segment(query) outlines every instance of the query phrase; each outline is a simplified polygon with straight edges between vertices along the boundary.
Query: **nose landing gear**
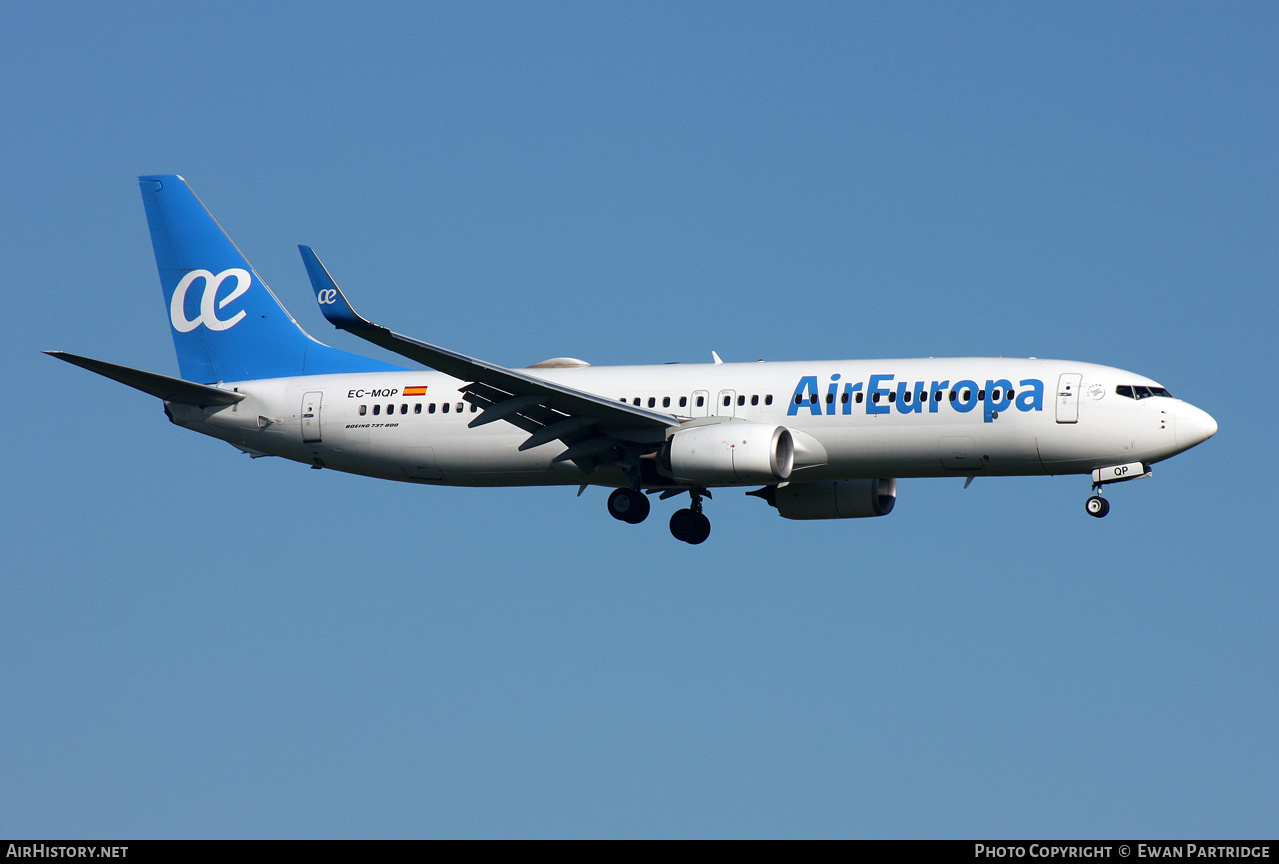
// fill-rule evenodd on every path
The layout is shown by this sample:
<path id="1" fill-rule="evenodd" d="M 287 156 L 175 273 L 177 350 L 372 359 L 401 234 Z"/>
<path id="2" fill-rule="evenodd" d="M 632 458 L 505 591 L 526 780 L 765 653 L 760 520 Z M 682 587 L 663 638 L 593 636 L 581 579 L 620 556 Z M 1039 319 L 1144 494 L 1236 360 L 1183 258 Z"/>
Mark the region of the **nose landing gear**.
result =
<path id="1" fill-rule="evenodd" d="M 1148 478 L 1152 476 L 1150 468 L 1142 462 L 1134 462 L 1094 469 L 1092 473 L 1092 494 L 1087 500 L 1085 507 L 1088 514 L 1096 518 L 1106 517 L 1110 510 L 1109 502 L 1100 495 L 1105 484 Z"/>
<path id="2" fill-rule="evenodd" d="M 1086 505 L 1086 512 L 1090 515 L 1097 518 L 1101 518 L 1106 516 L 1110 510 L 1110 506 L 1109 502 L 1098 494 L 1094 494 L 1087 499 Z"/>

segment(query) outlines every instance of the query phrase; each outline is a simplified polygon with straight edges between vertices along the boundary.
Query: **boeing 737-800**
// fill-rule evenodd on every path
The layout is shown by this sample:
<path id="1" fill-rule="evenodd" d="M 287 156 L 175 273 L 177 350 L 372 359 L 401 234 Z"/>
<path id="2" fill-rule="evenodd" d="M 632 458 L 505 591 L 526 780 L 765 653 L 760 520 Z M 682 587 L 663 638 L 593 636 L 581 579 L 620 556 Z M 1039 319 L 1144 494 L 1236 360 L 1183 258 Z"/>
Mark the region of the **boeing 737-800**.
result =
<path id="1" fill-rule="evenodd" d="M 400 335 L 359 316 L 311 249 L 299 246 L 319 306 L 329 323 L 434 371 L 393 365 L 323 345 L 301 329 L 179 175 L 139 178 L 181 377 L 174 378 L 62 352 L 48 353 L 162 399 L 172 423 L 223 440 L 255 457 L 274 455 L 322 468 L 427 485 L 492 486 L 564 485 L 612 487 L 607 509 L 615 519 L 639 524 L 651 510 L 648 495 L 688 495 L 691 503 L 671 516 L 670 532 L 683 542 L 702 543 L 711 531 L 702 503 L 714 487 L 747 487 L 790 520 L 886 516 L 896 503 L 897 478 L 1091 474 L 1088 514 L 1106 516 L 1105 484 L 1151 476 L 1150 466 L 1209 439 L 1218 429 L 1213 418 L 1144 376 L 1089 363 L 1034 359 L 972 358 L 723 363 L 598 367 L 570 358 L 556 358 L 523 369 L 507 368 Z"/>

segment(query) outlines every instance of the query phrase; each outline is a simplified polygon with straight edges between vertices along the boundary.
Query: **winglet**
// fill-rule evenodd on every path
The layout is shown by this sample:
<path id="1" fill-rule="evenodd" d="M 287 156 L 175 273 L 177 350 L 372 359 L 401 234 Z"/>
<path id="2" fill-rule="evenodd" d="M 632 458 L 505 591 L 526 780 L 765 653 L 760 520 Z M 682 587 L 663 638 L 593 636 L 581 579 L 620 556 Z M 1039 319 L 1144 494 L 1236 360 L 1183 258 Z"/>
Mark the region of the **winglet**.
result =
<path id="1" fill-rule="evenodd" d="M 610 399 L 464 355 L 441 347 L 402 336 L 381 325 L 371 322 L 357 314 L 310 247 L 298 246 L 322 313 L 335 328 L 346 330 L 367 341 L 464 382 L 477 382 L 495 393 L 479 400 L 488 406 L 480 418 L 488 417 L 493 405 L 505 405 L 510 398 L 529 397 L 529 405 L 544 404 L 567 419 L 555 418 L 550 425 L 537 427 L 539 431 L 523 446 L 527 449 L 538 445 L 537 434 L 549 429 L 562 436 L 581 431 L 581 426 L 570 427 L 561 424 L 587 419 L 589 425 L 599 424 L 610 429 L 627 430 L 633 435 L 663 435 L 666 429 L 679 423 L 673 415 L 616 402 Z"/>
<path id="2" fill-rule="evenodd" d="M 376 325 L 356 313 L 327 270 L 309 246 L 298 245 L 321 312 L 327 320 L 337 328 L 343 330 L 357 330 L 378 329 Z"/>

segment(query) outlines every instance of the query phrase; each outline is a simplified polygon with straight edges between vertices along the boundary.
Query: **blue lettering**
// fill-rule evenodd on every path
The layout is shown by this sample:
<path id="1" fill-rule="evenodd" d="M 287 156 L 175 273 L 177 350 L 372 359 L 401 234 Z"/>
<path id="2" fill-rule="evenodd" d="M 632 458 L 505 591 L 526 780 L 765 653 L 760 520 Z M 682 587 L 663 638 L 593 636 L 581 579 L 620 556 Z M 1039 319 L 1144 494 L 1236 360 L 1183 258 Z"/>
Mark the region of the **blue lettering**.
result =
<path id="1" fill-rule="evenodd" d="M 944 381 L 933 381 L 930 387 L 930 396 L 929 413 L 937 413 L 940 402 L 946 389 L 950 383 L 948 379 Z"/>
<path id="2" fill-rule="evenodd" d="M 863 384 L 860 382 L 855 383 L 844 383 L 842 414 L 848 415 L 852 414 L 853 394 L 861 392 Z"/>
<path id="3" fill-rule="evenodd" d="M 914 413 L 922 413 L 923 403 L 919 392 L 923 387 L 923 382 L 916 382 L 914 390 L 909 392 L 908 382 L 903 381 L 897 385 L 896 402 L 897 409 L 901 414 Z"/>
<path id="4" fill-rule="evenodd" d="M 951 391 L 957 394 L 951 404 L 954 409 L 961 413 L 968 413 L 975 408 L 979 400 L 975 381 L 969 380 L 961 380 L 954 385 Z"/>
<path id="5" fill-rule="evenodd" d="M 1006 379 L 991 380 L 987 379 L 984 393 L 985 397 L 983 405 L 984 422 L 993 422 L 995 413 L 1006 410 L 1013 402 L 1008 393 L 1012 388 L 1011 382 Z M 997 389 L 1001 395 L 997 402 L 994 398 L 994 393 Z"/>
<path id="6" fill-rule="evenodd" d="M 816 376 L 803 376 L 798 384 L 788 407 L 787 416 L 795 416 L 801 408 L 807 408 L 813 415 L 821 415 L 822 411 L 818 403 L 818 386 Z"/>
<path id="7" fill-rule="evenodd" d="M 1020 382 L 1020 389 L 1016 397 L 1016 408 L 1021 411 L 1042 411 L 1044 387 L 1042 381 L 1035 379 L 1025 379 Z"/>
<path id="8" fill-rule="evenodd" d="M 899 414 L 924 413 L 925 402 L 929 414 L 938 414 L 942 401 L 948 401 L 957 413 L 969 413 L 982 403 L 984 422 L 994 422 L 997 414 L 1014 408 L 1024 412 L 1043 410 L 1045 387 L 1040 379 L 1022 379 L 1018 390 L 1008 379 L 986 379 L 984 388 L 979 388 L 975 380 L 965 379 L 952 383 L 948 380 L 934 380 L 925 387 L 925 382 L 896 381 L 895 374 L 877 374 L 869 376 L 868 382 L 842 382 L 840 373 L 831 374 L 826 390 L 824 410 L 817 375 L 800 377 L 787 410 L 787 416 L 795 416 L 805 409 L 815 416 L 851 415 L 854 403 L 866 395 L 866 413 L 872 415 L 891 414 L 894 403 Z M 394 395 L 398 390 L 369 391 L 372 396 Z M 350 391 L 349 396 L 364 395 L 362 391 Z M 842 405 L 842 410 L 835 409 L 837 399 Z"/>
<path id="9" fill-rule="evenodd" d="M 880 383 L 891 382 L 895 376 L 891 374 L 886 375 L 871 375 L 867 387 L 868 395 L 867 404 L 867 414 L 889 414 L 891 409 L 888 405 L 881 405 L 875 404 L 880 394 L 888 395 L 891 391 L 887 389 L 880 388 Z"/>

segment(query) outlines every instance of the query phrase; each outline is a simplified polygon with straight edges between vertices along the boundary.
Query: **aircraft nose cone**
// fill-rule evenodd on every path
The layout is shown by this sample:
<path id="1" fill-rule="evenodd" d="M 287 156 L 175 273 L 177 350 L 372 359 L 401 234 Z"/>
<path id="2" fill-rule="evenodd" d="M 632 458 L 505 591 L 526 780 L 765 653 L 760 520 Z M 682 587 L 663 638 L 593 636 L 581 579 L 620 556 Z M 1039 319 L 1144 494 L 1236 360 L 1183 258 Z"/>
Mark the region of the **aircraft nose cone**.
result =
<path id="1" fill-rule="evenodd" d="M 1214 418 L 1206 412 L 1185 402 L 1177 406 L 1175 418 L 1175 435 L 1179 447 L 1187 449 L 1201 443 L 1214 435 L 1218 431 L 1218 426 Z"/>

